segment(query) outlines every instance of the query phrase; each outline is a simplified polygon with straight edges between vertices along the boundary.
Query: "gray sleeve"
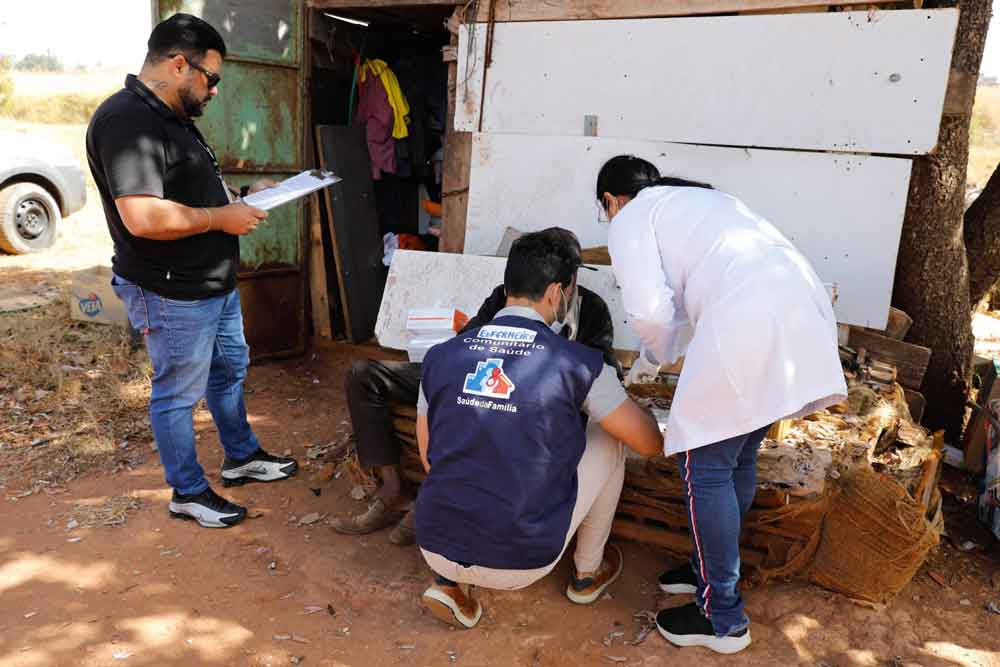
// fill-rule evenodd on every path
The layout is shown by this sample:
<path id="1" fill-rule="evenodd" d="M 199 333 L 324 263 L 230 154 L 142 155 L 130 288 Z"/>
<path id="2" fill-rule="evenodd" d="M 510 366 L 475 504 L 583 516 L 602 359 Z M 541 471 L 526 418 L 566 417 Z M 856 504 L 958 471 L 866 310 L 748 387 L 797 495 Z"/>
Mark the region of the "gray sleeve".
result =
<path id="1" fill-rule="evenodd" d="M 591 387 L 582 407 L 583 411 L 594 421 L 601 421 L 616 409 L 622 405 L 627 398 L 625 391 L 617 376 L 616 372 L 605 363 L 600 374 Z"/>
<path id="2" fill-rule="evenodd" d="M 428 403 L 422 387 L 422 382 L 419 387 L 418 394 L 417 411 L 418 415 L 425 416 L 428 414 Z"/>

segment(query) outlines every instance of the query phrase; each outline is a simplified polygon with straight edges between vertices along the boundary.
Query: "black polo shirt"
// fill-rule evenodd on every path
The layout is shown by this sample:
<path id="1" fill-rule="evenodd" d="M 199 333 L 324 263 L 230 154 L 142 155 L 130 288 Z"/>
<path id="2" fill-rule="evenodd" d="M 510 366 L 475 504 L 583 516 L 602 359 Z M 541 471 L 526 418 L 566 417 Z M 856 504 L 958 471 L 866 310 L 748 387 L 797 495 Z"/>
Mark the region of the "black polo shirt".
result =
<path id="1" fill-rule="evenodd" d="M 101 104 L 91 119 L 86 138 L 89 165 L 101 197 L 115 249 L 112 268 L 121 277 L 168 298 L 191 300 L 221 295 L 235 289 L 239 255 L 238 236 L 216 231 L 171 241 L 150 240 L 133 236 L 124 225 L 115 203 L 116 198 L 132 195 L 149 195 L 195 207 L 213 207 L 229 204 L 229 199 L 214 156 L 209 146 L 193 123 L 180 117 L 133 75 L 129 75 L 123 88 Z"/>

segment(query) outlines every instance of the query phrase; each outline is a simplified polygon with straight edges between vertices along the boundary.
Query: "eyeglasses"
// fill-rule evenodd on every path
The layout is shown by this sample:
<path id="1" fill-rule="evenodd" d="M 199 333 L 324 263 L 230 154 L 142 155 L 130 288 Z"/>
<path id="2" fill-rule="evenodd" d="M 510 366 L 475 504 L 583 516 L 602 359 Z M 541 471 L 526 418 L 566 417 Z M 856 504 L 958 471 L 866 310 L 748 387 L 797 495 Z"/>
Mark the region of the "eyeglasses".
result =
<path id="1" fill-rule="evenodd" d="M 180 55 L 184 57 L 189 66 L 204 74 L 206 78 L 207 87 L 210 89 L 218 86 L 222 78 L 219 74 L 210 71 L 200 65 L 193 62 L 186 56 L 183 54 L 167 54 L 171 58 Z"/>

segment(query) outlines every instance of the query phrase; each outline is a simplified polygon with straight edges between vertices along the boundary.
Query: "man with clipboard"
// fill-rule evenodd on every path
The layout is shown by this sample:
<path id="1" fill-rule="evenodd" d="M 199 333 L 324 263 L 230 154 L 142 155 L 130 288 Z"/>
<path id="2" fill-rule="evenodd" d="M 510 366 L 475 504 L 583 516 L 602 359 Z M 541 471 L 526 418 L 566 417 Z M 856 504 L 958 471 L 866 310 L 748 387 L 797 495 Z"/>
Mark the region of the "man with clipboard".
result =
<path id="1" fill-rule="evenodd" d="M 168 508 L 172 517 L 196 520 L 201 526 L 223 528 L 242 522 L 247 511 L 213 492 L 197 459 L 192 410 L 204 396 L 226 454 L 220 477 L 226 486 L 285 480 L 297 472 L 297 461 L 264 452 L 247 420 L 242 387 L 249 361 L 236 282 L 239 259 L 239 237 L 252 232 L 268 214 L 235 198 L 223 180 L 215 155 L 192 120 L 202 114 L 204 108 L 218 92 L 226 46 L 220 34 L 205 21 L 187 14 L 176 14 L 155 27 L 149 39 L 147 57 L 138 76 L 129 75 L 123 88 L 103 103 L 92 116 L 87 135 L 88 161 L 103 202 L 110 233 L 115 243 L 113 288 L 126 305 L 132 326 L 144 333 L 153 369 L 150 419 L 166 478 L 174 493 Z M 244 196 L 274 185 L 263 180 L 239 193 Z"/>

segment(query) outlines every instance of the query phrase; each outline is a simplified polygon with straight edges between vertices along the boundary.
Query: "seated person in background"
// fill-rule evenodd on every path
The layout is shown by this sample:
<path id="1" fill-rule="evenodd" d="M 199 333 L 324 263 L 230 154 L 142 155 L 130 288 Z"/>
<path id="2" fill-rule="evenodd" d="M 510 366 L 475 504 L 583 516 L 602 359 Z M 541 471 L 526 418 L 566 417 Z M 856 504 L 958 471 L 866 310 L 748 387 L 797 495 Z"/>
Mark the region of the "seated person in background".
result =
<path id="1" fill-rule="evenodd" d="M 434 616 L 461 629 L 476 626 L 482 614 L 481 604 L 472 597 L 470 585 L 509 590 L 524 588 L 541 579 L 554 568 L 575 533 L 575 572 L 565 592 L 572 602 L 586 605 L 598 599 L 623 569 L 622 553 L 616 546 L 605 549 L 624 481 L 625 454 L 620 440 L 644 457 L 661 453 L 663 440 L 654 418 L 627 397 L 617 375 L 598 351 L 555 334 L 550 325 L 565 318 L 579 260 L 577 250 L 563 240 L 541 232 L 523 236 L 513 244 L 505 271 L 506 306 L 491 321 L 430 349 L 423 364 L 417 420 L 417 440 L 427 475 L 416 502 L 416 533 L 423 557 L 438 577 L 422 598 Z"/>
<path id="2" fill-rule="evenodd" d="M 360 465 L 365 468 L 378 468 L 383 482 L 368 510 L 353 516 L 333 519 L 333 528 L 340 533 L 362 535 L 396 524 L 389 536 L 389 542 L 400 545 L 412 544 L 414 540 L 413 511 L 403 513 L 410 500 L 402 491 L 400 460 L 400 444 L 393 432 L 390 402 L 416 406 L 421 372 L 420 363 L 361 360 L 355 362 L 346 379 L 346 391 L 350 415 L 356 439 L 356 447 Z M 612 351 L 614 332 L 610 311 L 601 297 L 587 289 L 576 285 L 576 270 L 573 274 L 573 294 L 568 312 L 559 333 L 569 340 L 575 340 L 600 352 L 605 360 L 621 375 L 621 371 Z M 503 285 L 498 285 L 459 334 L 487 323 L 505 306 L 506 298 Z M 569 230 L 553 227 L 538 233 L 565 242 L 578 265 L 581 249 L 577 237 Z"/>

